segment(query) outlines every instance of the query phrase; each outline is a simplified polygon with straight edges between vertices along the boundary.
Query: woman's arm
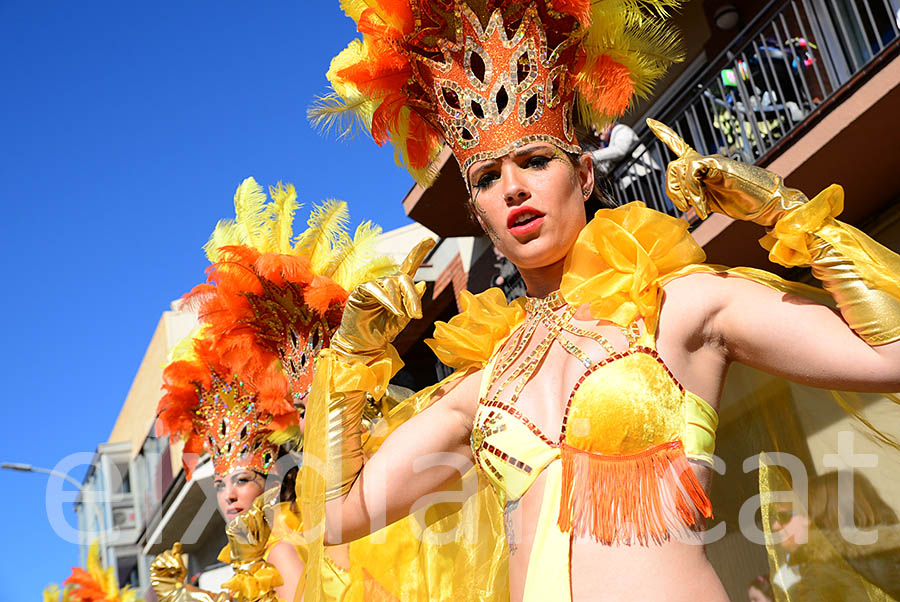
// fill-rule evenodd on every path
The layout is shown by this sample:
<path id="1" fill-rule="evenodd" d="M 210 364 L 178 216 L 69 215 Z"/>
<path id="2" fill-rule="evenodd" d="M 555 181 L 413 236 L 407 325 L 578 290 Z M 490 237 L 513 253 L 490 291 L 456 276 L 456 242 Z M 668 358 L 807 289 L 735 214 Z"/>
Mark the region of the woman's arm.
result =
<path id="1" fill-rule="evenodd" d="M 764 371 L 799 383 L 820 387 L 865 392 L 884 392 L 900 390 L 900 341 L 871 347 L 853 331 L 837 312 L 807 299 L 775 290 L 756 282 L 735 275 L 692 274 L 667 283 L 664 287 L 666 298 L 661 315 L 659 341 L 660 349 L 676 374 L 682 373 L 685 386 L 701 395 L 706 394 L 715 399 L 729 361 L 738 361 Z"/>
<path id="2" fill-rule="evenodd" d="M 423 498 L 461 477 L 473 465 L 469 441 L 477 405 L 481 371 L 467 375 L 454 383 L 446 391 L 438 390 L 434 396 L 438 399 L 429 407 L 397 428 L 368 460 L 348 493 L 328 502 L 326 506 L 326 543 L 334 544 L 359 538 L 412 513 Z"/>
<path id="3" fill-rule="evenodd" d="M 693 206 L 703 219 L 713 210 L 739 220 L 751 221 L 771 229 L 761 241 L 773 261 L 785 266 L 808 266 L 837 303 L 840 315 L 823 307 L 739 278 L 705 280 L 704 289 L 693 293 L 710 301 L 702 324 L 705 334 L 703 348 L 719 347 L 725 360 L 737 360 L 787 378 L 812 385 L 861 391 L 894 391 L 900 386 L 900 257 L 856 229 L 835 219 L 843 209 L 843 190 L 838 186 L 829 186 L 810 201 L 801 191 L 785 186 L 779 175 L 752 165 L 746 165 L 718 155 L 702 157 L 667 126 L 649 119 L 648 126 L 679 157 L 667 167 L 667 194 L 682 211 Z"/>
<path id="4" fill-rule="evenodd" d="M 283 581 L 282 585 L 275 587 L 274 590 L 279 599 L 290 602 L 296 600 L 294 596 L 301 582 L 306 567 L 293 545 L 287 541 L 280 541 L 272 547 L 268 555 L 268 560 L 278 571 Z"/>

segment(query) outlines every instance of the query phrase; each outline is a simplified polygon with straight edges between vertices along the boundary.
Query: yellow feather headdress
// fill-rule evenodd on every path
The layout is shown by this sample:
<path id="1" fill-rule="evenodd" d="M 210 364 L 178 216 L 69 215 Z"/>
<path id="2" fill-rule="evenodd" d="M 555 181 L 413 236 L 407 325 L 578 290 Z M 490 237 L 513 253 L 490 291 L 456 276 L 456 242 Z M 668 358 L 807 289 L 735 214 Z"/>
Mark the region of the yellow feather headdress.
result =
<path id="1" fill-rule="evenodd" d="M 235 218 L 219 222 L 204 249 L 211 262 L 208 283 L 197 286 L 185 298 L 185 306 L 197 310 L 202 327 L 164 372 L 164 397 L 158 403 L 158 432 L 178 434 L 186 440 L 185 450 L 199 455 L 206 446 L 230 452 L 222 456 L 222 466 L 237 461 L 240 449 L 249 443 L 248 459 L 259 458 L 257 470 L 268 472 L 262 456 L 273 457 L 265 444 L 254 444 L 262 435 L 275 445 L 300 440 L 298 409 L 303 407 L 311 385 L 315 355 L 328 344 L 341 319 L 343 307 L 350 291 L 361 283 L 396 271 L 396 265 L 390 258 L 378 256 L 375 248 L 382 230 L 367 220 L 358 226 L 352 238 L 347 229 L 349 216 L 346 202 L 327 200 L 310 211 L 305 230 L 295 237 L 292 224 L 299 207 L 295 186 L 281 183 L 268 189 L 272 200 L 252 177 L 241 182 L 234 196 Z M 201 415 L 218 395 L 212 395 L 218 387 L 240 388 L 249 404 L 266 419 L 244 434 L 243 421 L 236 432 L 243 433 L 230 449 L 223 437 L 207 432 L 218 424 Z"/>

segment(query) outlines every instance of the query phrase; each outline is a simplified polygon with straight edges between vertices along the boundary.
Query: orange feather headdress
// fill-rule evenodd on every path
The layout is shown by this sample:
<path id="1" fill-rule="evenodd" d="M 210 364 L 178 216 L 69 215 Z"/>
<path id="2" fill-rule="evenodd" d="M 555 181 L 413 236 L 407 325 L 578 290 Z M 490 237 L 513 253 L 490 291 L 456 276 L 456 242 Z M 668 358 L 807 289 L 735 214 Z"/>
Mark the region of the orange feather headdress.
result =
<path id="1" fill-rule="evenodd" d="M 119 588 L 113 567 L 103 567 L 100 557 L 98 542 L 90 544 L 86 568 L 73 567 L 71 575 L 63 582 L 64 589 L 60 590 L 57 585 L 49 586 L 43 592 L 43 602 L 144 602 L 143 598 L 139 598 L 136 590 L 128 586 Z"/>
<path id="2" fill-rule="evenodd" d="M 241 183 L 235 195 L 236 219 L 220 221 L 205 248 L 210 262 L 208 283 L 197 286 L 185 296 L 184 305 L 197 311 L 202 327 L 182 356 L 164 369 L 164 395 L 158 407 L 158 433 L 178 435 L 185 440 L 186 470 L 194 468 L 187 463 L 205 450 L 212 453 L 215 471 L 221 474 L 238 465 L 267 474 L 280 443 L 300 440 L 300 416 L 313 379 L 314 358 L 339 325 L 348 292 L 356 285 L 397 269 L 391 260 L 375 255 L 375 245 L 382 230 L 368 222 L 361 223 L 352 238 L 346 231 L 347 208 L 344 202 L 328 201 L 312 211 L 306 231 L 293 238 L 292 221 L 298 206 L 292 185 L 270 188 L 271 203 L 252 177 Z"/>
<path id="3" fill-rule="evenodd" d="M 421 185 L 428 186 L 435 175 L 429 168 L 444 142 L 450 145 L 464 172 L 473 162 L 506 154 L 516 146 L 535 141 L 546 141 L 568 152 L 581 152 L 574 134 L 573 118 L 599 129 L 623 114 L 636 95 L 645 95 L 671 62 L 682 59 L 680 39 L 664 22 L 669 10 L 678 7 L 682 0 L 341 0 L 342 9 L 356 22 L 363 39 L 356 39 L 332 61 L 328 76 L 334 91 L 309 110 L 310 119 L 325 130 L 340 122 L 345 136 L 358 124 L 368 129 L 378 144 L 393 142 L 399 159 Z"/>

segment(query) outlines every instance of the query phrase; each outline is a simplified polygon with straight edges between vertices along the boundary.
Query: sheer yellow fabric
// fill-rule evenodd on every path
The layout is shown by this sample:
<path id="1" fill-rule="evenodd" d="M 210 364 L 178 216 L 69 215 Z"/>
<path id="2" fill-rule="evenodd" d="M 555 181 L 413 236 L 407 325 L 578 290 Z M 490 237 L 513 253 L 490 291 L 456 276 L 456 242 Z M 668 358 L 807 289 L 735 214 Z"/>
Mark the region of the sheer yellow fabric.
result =
<path id="1" fill-rule="evenodd" d="M 447 492 L 454 502 L 435 503 L 408 517 L 351 544 L 351 585 L 343 600 L 472 600 L 499 601 L 508 599 L 507 555 L 502 525 L 502 510 L 492 490 L 473 469 L 461 481 L 458 493 Z M 321 570 L 315 573 L 312 568 L 324 563 L 324 542 L 321 530 L 324 523 L 325 484 L 315 467 L 325 462 L 324 417 L 329 392 L 384 389 L 390 376 L 396 371 L 396 364 L 385 363 L 379 367 L 352 365 L 337 361 L 329 352 L 323 352 L 319 357 L 307 412 L 304 462 L 298 482 L 298 494 L 305 524 L 320 526 L 305 531 L 309 544 L 306 587 L 298 591 L 296 599 L 305 594 L 305 601 L 327 600 Z M 396 406 L 386 418 L 384 428 L 389 431 L 430 405 L 432 395 L 441 387 L 461 377 L 465 371 L 458 371 L 443 381 L 418 393 Z M 371 454 L 387 434 L 376 429 L 376 435 L 367 442 L 366 451 Z"/>
<path id="2" fill-rule="evenodd" d="M 840 499 L 846 493 L 835 490 L 829 497 L 816 499 L 823 491 L 813 483 L 841 473 L 831 472 L 811 479 L 809 487 L 792 482 L 793 471 L 785 470 L 783 460 L 762 454 L 759 465 L 760 511 L 764 528 L 770 573 L 775 580 L 774 595 L 776 602 L 895 602 L 900 596 L 900 524 L 895 511 L 874 511 L 868 505 L 879 495 L 868 485 L 864 488 L 849 486 L 854 495 Z M 806 526 L 797 545 L 787 545 L 778 516 L 785 512 L 784 507 L 799 516 L 789 520 L 802 522 Z M 833 514 L 835 519 L 841 511 L 847 511 L 847 522 L 840 525 L 828 525 L 824 514 Z M 854 479 L 867 479 L 862 473 L 856 473 Z"/>
<path id="3" fill-rule="evenodd" d="M 277 598 L 274 588 L 283 584 L 281 576 L 276 568 L 269 563 L 267 559 L 268 551 L 275 542 L 269 542 L 267 546 L 267 551 L 263 558 L 250 563 L 233 564 L 235 571 L 233 576 L 222 584 L 222 588 L 230 593 L 235 599 L 256 602 L 276 602 Z M 232 563 L 230 549 L 227 544 L 220 553 L 218 558 L 221 562 Z"/>

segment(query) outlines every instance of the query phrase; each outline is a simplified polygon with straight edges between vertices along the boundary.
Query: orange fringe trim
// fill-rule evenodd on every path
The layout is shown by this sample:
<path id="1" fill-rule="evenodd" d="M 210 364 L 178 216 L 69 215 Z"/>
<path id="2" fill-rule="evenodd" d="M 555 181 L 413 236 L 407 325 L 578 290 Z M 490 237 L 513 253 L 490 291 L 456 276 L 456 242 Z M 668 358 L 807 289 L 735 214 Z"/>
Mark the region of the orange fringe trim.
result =
<path id="1" fill-rule="evenodd" d="M 711 503 L 690 466 L 680 440 L 659 445 L 639 453 L 625 456 L 609 456 L 586 451 L 561 443 L 560 448 L 562 467 L 562 495 L 558 523 L 560 530 L 583 536 L 589 534 L 596 541 L 609 545 L 617 543 L 648 545 L 651 541 L 658 544 L 668 540 L 672 531 L 698 528 L 702 517 L 712 518 Z"/>

